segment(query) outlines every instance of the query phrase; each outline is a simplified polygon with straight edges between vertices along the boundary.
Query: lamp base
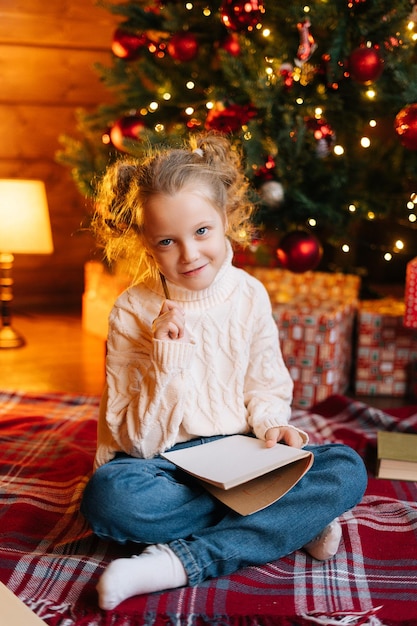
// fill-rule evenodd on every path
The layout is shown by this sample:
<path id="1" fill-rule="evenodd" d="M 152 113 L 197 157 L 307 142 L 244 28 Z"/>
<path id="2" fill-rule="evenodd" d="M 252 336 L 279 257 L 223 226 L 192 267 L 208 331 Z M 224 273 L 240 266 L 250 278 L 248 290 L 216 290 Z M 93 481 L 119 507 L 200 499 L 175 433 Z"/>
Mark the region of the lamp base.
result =
<path id="1" fill-rule="evenodd" d="M 5 349 L 16 348 L 21 347 L 25 345 L 25 341 L 23 337 L 16 331 L 10 326 L 2 326 L 0 329 L 0 349 Z"/>

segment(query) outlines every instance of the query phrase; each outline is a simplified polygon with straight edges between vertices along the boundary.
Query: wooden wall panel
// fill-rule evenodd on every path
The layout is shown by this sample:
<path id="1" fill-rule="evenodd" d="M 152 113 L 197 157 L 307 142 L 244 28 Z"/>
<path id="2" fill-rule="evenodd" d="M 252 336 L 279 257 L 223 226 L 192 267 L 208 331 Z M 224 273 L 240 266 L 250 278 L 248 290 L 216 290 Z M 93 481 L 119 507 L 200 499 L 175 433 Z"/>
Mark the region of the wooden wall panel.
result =
<path id="1" fill-rule="evenodd" d="M 55 151 L 61 147 L 58 136 L 63 132 L 73 135 L 77 132 L 76 127 L 75 112 L 73 106 L 48 105 L 48 106 L 20 104 L 13 106 L 0 103 L 0 160 L 37 160 L 54 159 Z"/>
<path id="2" fill-rule="evenodd" d="M 76 135 L 76 111 L 78 107 L 93 108 L 99 104 L 111 101 L 111 95 L 101 84 L 93 66 L 97 61 L 107 65 L 111 59 L 110 46 L 113 32 L 117 25 L 117 18 L 95 4 L 95 0 L 55 0 L 48 2 L 41 0 L 0 0 L 0 178 L 35 178 L 45 181 L 51 220 L 54 244 L 53 255 L 16 255 L 14 269 L 14 308 L 20 312 L 29 311 L 33 308 L 80 308 L 85 261 L 100 256 L 91 237 L 81 226 L 88 218 L 91 208 L 88 202 L 78 192 L 68 169 L 56 163 L 55 155 L 60 146 L 58 138 L 61 134 Z"/>
<path id="3" fill-rule="evenodd" d="M 1 45 L 0 50 L 1 85 L 2 101 L 8 103 L 16 102 L 47 105 L 51 103 L 62 103 L 66 105 L 90 105 L 109 97 L 109 93 L 98 79 L 98 75 L 93 69 L 93 62 L 97 61 L 108 65 L 111 57 L 109 52 L 104 53 L 96 51 L 92 54 L 90 50 L 72 50 L 52 48 L 34 48 L 25 46 Z"/>
<path id="4" fill-rule="evenodd" d="M 30 45 L 37 47 L 48 45 L 55 48 L 62 47 L 69 48 L 100 49 L 105 50 L 109 45 L 114 28 L 115 18 L 112 14 L 95 4 L 93 0 L 55 0 L 48 2 L 40 0 L 1 0 L 0 7 L 0 41 L 5 42 Z"/>

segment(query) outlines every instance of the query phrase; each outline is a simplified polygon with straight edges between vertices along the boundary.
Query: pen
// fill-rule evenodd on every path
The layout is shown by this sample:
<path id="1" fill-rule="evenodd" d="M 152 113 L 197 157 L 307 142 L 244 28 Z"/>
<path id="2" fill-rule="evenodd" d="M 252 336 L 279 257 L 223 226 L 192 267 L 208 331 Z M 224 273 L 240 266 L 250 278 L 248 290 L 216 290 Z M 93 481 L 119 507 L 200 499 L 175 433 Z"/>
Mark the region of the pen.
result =
<path id="1" fill-rule="evenodd" d="M 166 299 L 170 300 L 170 296 L 169 291 L 166 280 L 165 276 L 160 272 L 160 277 L 164 293 Z"/>

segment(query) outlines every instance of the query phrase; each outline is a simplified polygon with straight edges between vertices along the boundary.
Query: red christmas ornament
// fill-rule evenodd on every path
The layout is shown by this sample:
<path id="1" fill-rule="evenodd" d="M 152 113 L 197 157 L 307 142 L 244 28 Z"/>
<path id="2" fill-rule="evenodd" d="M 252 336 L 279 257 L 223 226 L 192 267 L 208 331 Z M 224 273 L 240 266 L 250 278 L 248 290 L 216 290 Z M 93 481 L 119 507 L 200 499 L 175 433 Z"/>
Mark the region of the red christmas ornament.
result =
<path id="1" fill-rule="evenodd" d="M 377 80 L 382 73 L 384 62 L 377 49 L 375 48 L 359 47 L 352 52 L 348 61 L 348 67 L 350 75 L 355 81 L 360 83 L 369 84 Z"/>
<path id="2" fill-rule="evenodd" d="M 397 115 L 394 123 L 394 127 L 402 145 L 409 150 L 417 150 L 417 103 L 404 107 Z"/>
<path id="3" fill-rule="evenodd" d="M 197 56 L 199 49 L 198 42 L 195 35 L 189 32 L 181 32 L 174 35 L 169 42 L 167 48 L 168 52 L 173 59 L 183 62 L 187 62 L 192 60 Z"/>
<path id="4" fill-rule="evenodd" d="M 142 50 L 148 43 L 148 36 L 144 33 L 136 34 L 126 31 L 119 27 L 114 33 L 111 47 L 113 54 L 119 58 L 129 60 L 137 58 Z"/>
<path id="5" fill-rule="evenodd" d="M 227 28 L 238 31 L 251 30 L 259 24 L 262 16 L 265 12 L 265 10 L 261 0 L 223 0 L 220 10 L 221 18 L 222 22 Z"/>
<path id="6" fill-rule="evenodd" d="M 240 42 L 237 33 L 231 33 L 226 37 L 220 45 L 220 47 L 233 56 L 239 56 L 241 52 Z"/>
<path id="7" fill-rule="evenodd" d="M 242 105 L 233 104 L 226 107 L 221 103 L 219 101 L 214 108 L 210 110 L 206 118 L 205 127 L 208 130 L 214 130 L 226 133 L 234 133 L 240 131 L 243 125 L 247 123 L 249 120 L 257 115 L 257 110 L 252 105 L 240 106 Z"/>
<path id="8" fill-rule="evenodd" d="M 123 139 L 139 140 L 141 131 L 145 128 L 142 118 L 135 115 L 123 117 L 116 121 L 109 133 L 110 138 L 112 143 L 117 150 L 127 152 Z"/>
<path id="9" fill-rule="evenodd" d="M 297 230 L 289 233 L 282 238 L 276 251 L 279 262 L 282 267 L 296 273 L 302 273 L 316 268 L 322 257 L 323 252 L 321 244 L 315 236 L 305 231 Z"/>

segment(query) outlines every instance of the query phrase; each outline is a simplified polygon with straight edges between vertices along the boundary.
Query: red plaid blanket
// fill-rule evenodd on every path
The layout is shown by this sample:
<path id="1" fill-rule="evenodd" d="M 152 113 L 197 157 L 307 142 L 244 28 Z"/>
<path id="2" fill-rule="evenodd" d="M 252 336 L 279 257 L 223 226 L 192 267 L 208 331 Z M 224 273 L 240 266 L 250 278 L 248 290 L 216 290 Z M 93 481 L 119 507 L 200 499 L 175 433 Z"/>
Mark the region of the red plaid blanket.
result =
<path id="1" fill-rule="evenodd" d="M 342 517 L 343 539 L 338 555 L 328 562 L 317 562 L 301 551 L 262 567 L 250 567 L 231 576 L 209 581 L 196 587 L 132 598 L 108 614 L 97 609 L 95 585 L 104 565 L 117 556 L 129 554 L 129 548 L 98 540 L 92 534 L 78 511 L 81 493 L 90 472 L 94 453 L 98 398 L 58 394 L 38 395 L 0 392 L 0 468 L 1 490 L 0 526 L 0 579 L 50 626 L 140 626 L 200 626 L 204 625 L 243 626 L 285 626 L 321 624 L 417 625 L 417 492 L 416 483 L 375 479 L 376 431 L 382 429 L 417 432 L 417 406 L 385 412 L 336 395 L 309 411 L 294 410 L 293 423 L 309 432 L 313 442 L 336 441 L 345 443 L 358 450 L 366 461 L 370 474 L 368 489 L 362 503 Z"/>

